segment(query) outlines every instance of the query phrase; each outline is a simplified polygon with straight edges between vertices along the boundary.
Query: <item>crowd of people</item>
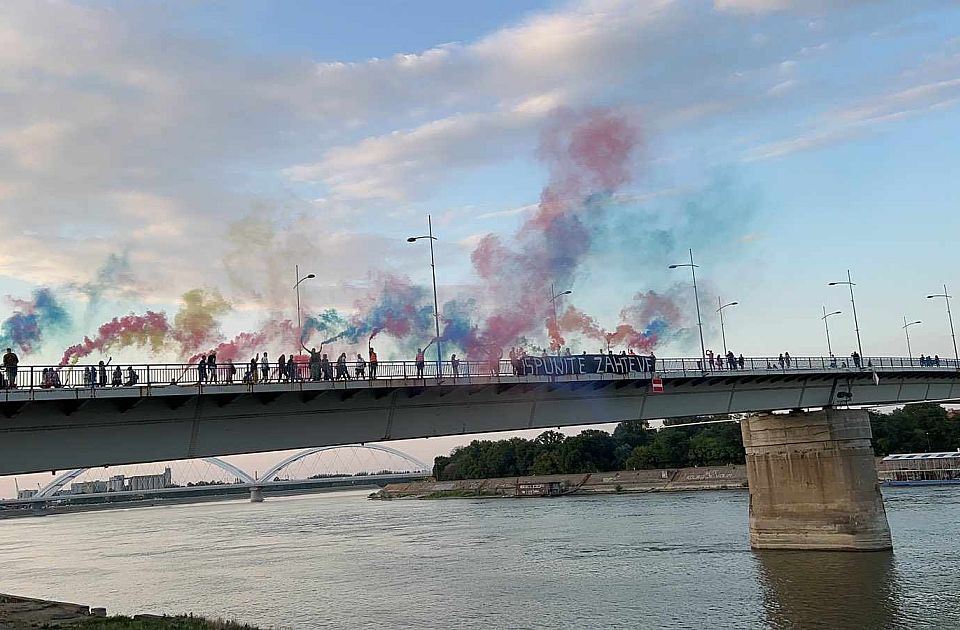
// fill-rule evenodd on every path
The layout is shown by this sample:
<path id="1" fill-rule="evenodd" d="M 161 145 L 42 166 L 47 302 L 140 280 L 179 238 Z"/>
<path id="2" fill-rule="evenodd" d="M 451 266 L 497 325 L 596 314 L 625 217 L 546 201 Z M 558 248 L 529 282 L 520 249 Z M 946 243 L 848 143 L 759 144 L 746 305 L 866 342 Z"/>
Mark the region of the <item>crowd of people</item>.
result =
<path id="1" fill-rule="evenodd" d="M 267 352 L 258 353 L 245 363 L 236 364 L 231 360 L 220 363 L 215 352 L 201 356 L 195 365 L 184 368 L 171 382 L 175 383 L 248 384 L 273 382 L 282 383 L 302 381 L 345 381 L 378 378 L 379 361 L 375 349 L 369 346 L 366 358 L 358 352 L 352 361 L 343 351 L 334 360 L 332 354 L 324 353 L 322 344 L 320 349 L 301 346 L 305 354 L 280 355 L 276 361 L 271 361 Z M 141 382 L 141 374 L 133 367 L 110 366 L 113 358 L 82 368 L 82 383 L 85 388 L 135 386 Z M 656 372 L 657 359 L 652 351 L 648 355 L 635 353 L 633 349 L 623 350 L 618 354 L 601 348 L 598 355 L 609 357 L 613 366 L 622 365 L 622 371 Z M 705 364 L 698 358 L 697 367 L 705 371 L 730 371 L 756 367 L 753 359 L 748 367 L 745 357 L 728 349 L 723 355 L 707 349 Z M 508 356 L 513 376 L 532 374 L 528 357 L 544 359 L 551 356 L 564 359 L 575 357 L 569 348 L 557 349 L 550 355 L 543 349 L 539 355 L 528 353 L 524 347 L 511 347 Z M 19 357 L 8 347 L 2 359 L 3 368 L 0 378 L 0 389 L 17 387 Z M 61 376 L 61 368 L 45 367 L 39 375 L 39 383 L 31 370 L 30 387 L 53 388 L 80 384 L 73 382 L 64 383 Z M 775 359 L 765 359 L 768 370 L 799 368 L 789 352 L 783 352 Z M 461 377 L 461 360 L 453 353 L 442 369 L 442 376 Z M 413 360 L 415 379 L 425 379 L 425 348 L 418 348 Z M 502 352 L 482 363 L 491 375 L 501 375 L 503 356 Z M 925 367 L 941 367 L 940 355 L 928 356 L 920 354 L 919 365 Z M 848 368 L 847 360 L 840 361 L 831 353 L 829 368 Z M 852 367 L 862 369 L 862 357 L 855 351 L 849 356 Z M 388 377 L 409 377 L 406 363 L 401 372 L 387 374 Z M 872 362 L 867 360 L 866 368 L 873 367 Z"/>

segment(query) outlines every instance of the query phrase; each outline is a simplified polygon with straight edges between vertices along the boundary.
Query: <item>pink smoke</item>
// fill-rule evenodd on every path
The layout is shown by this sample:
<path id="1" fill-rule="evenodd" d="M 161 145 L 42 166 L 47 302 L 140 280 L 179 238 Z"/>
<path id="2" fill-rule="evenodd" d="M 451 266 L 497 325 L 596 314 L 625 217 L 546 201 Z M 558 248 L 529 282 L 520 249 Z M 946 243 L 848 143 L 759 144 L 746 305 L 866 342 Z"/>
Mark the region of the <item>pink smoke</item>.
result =
<path id="1" fill-rule="evenodd" d="M 87 356 L 96 351 L 102 352 L 131 346 L 148 347 L 155 353 L 161 351 L 170 328 L 165 314 L 148 311 L 143 315 L 129 315 L 115 318 L 99 327 L 97 334 L 93 339 L 85 337 L 83 342 L 67 348 L 60 362 L 60 367 L 76 362 L 81 358 Z"/>

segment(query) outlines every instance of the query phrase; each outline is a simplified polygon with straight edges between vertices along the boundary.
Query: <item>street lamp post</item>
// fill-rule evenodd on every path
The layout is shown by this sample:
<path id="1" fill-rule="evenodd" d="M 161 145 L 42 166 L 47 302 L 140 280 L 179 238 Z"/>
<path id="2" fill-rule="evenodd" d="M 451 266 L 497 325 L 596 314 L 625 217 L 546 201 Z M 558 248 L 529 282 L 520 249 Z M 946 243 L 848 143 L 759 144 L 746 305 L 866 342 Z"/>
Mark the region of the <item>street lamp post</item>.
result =
<path id="1" fill-rule="evenodd" d="M 295 264 L 296 277 L 297 279 L 294 288 L 296 293 L 297 307 L 297 317 L 298 329 L 300 336 L 300 342 L 298 346 L 302 346 L 302 340 L 303 336 L 301 316 L 301 311 L 300 292 L 299 287 L 302 282 L 308 279 L 312 279 L 316 277 L 315 274 L 309 274 L 301 278 L 299 272 L 299 266 Z M 298 347 L 298 355 L 302 353 L 302 349 Z"/>
<path id="2" fill-rule="evenodd" d="M 948 293 L 946 285 L 943 286 L 944 292 L 941 294 L 934 294 L 926 296 L 928 299 L 943 298 L 945 299 L 950 329 L 955 355 L 956 367 L 960 370 L 960 353 L 958 353 L 958 349 L 950 305 L 950 300 L 951 296 Z"/>
<path id="3" fill-rule="evenodd" d="M 725 337 L 725 329 L 723 313 L 724 309 L 731 306 L 738 305 L 738 302 L 734 301 L 729 303 L 723 304 L 721 299 L 718 295 L 718 307 L 717 312 L 719 313 L 723 346 L 724 356 L 726 356 L 727 352 L 727 347 Z"/>
<path id="4" fill-rule="evenodd" d="M 435 269 L 434 242 L 437 238 L 432 234 L 432 218 L 428 213 L 428 234 L 422 236 L 408 237 L 407 241 L 411 243 L 421 239 L 428 239 L 430 248 L 430 261 L 432 274 L 432 278 L 435 316 L 435 324 L 437 351 L 437 366 L 436 375 L 438 379 L 442 377 L 442 354 L 440 337 L 439 316 L 436 275 Z"/>
<path id="5" fill-rule="evenodd" d="M 855 302 L 854 292 L 853 287 L 856 285 L 852 281 L 850 270 L 847 271 L 848 281 L 829 282 L 829 286 L 847 285 L 849 288 L 856 335 L 858 344 L 858 351 L 862 362 L 864 354 L 863 353 Z"/>
<path id="6" fill-rule="evenodd" d="M 907 346 L 908 350 L 908 356 L 910 359 L 911 365 L 912 367 L 912 353 L 909 335 L 909 326 L 915 325 L 923 323 L 919 320 L 908 322 L 907 323 L 907 319 L 904 315 L 903 319 L 904 323 L 902 327 L 905 333 Z"/>
<path id="7" fill-rule="evenodd" d="M 833 356 L 829 331 L 828 318 L 831 316 L 838 315 L 842 313 L 842 311 L 835 311 L 828 314 L 826 311 L 825 306 L 823 306 L 823 316 L 820 318 L 823 320 L 825 327 L 826 338 L 828 346 L 828 354 L 831 358 Z"/>
<path id="8" fill-rule="evenodd" d="M 689 250 L 690 263 L 678 264 L 669 265 L 669 269 L 674 269 L 684 267 L 689 267 L 692 275 L 699 333 L 701 349 L 701 369 L 705 368 L 705 350 L 703 334 L 703 328 L 699 304 L 698 290 L 697 288 L 695 270 L 698 266 L 694 262 L 692 249 Z"/>
<path id="9" fill-rule="evenodd" d="M 559 327 L 557 307 L 556 300 L 562 296 L 571 294 L 572 290 L 567 290 L 557 294 L 555 291 L 555 287 L 554 283 L 551 283 L 551 296 L 549 301 L 551 302 L 553 312 L 554 326 L 559 339 Z M 558 342 L 558 355 L 561 349 Z"/>

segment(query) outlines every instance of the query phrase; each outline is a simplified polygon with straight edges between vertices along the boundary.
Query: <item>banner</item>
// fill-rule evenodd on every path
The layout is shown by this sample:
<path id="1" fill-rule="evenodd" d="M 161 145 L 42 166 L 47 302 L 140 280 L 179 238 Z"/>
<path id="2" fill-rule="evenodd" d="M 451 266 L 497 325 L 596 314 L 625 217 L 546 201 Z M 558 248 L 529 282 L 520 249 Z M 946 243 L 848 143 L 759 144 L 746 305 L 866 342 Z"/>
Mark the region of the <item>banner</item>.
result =
<path id="1" fill-rule="evenodd" d="M 514 361 L 514 369 L 517 375 L 556 376 L 599 374 L 614 374 L 653 373 L 656 368 L 656 360 L 655 356 L 596 354 L 560 356 L 550 356 L 544 357 L 528 356 Z"/>

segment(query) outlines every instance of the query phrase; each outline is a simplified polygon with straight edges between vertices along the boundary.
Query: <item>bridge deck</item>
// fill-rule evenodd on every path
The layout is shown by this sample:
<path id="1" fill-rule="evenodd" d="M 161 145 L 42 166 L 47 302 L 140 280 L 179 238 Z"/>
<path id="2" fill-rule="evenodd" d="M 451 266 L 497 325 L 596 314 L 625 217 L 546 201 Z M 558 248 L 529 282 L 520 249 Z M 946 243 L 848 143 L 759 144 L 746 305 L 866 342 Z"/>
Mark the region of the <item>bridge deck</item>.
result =
<path id="1" fill-rule="evenodd" d="M 633 420 L 823 407 L 841 404 L 874 405 L 960 399 L 960 373 L 954 365 L 899 367 L 897 359 L 870 359 L 871 369 L 830 368 L 794 359 L 790 369 L 766 369 L 767 359 L 754 360 L 754 369 L 711 371 L 696 370 L 696 360 L 657 361 L 657 371 L 513 375 L 509 362 L 497 370 L 462 370 L 459 376 L 412 378 L 401 374 L 377 379 L 218 384 L 202 383 L 154 384 L 131 387 L 91 387 L 33 388 L 4 391 L 0 400 L 0 475 L 150 461 L 174 460 L 252 452 L 523 429 L 542 429 Z M 663 392 L 654 391 L 651 380 L 662 378 Z"/>

